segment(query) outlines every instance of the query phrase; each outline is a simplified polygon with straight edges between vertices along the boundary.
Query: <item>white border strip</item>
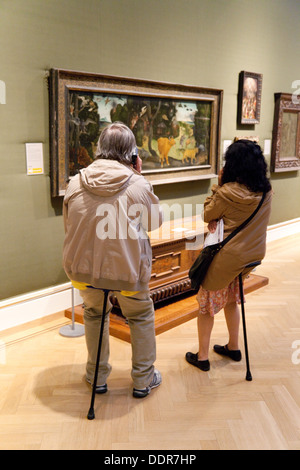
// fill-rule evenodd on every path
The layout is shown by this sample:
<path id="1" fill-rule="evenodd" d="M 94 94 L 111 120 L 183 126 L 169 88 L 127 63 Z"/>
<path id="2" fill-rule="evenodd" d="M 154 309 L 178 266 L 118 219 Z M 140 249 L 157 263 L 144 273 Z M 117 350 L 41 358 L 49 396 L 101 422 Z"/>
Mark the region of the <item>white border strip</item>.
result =
<path id="1" fill-rule="evenodd" d="M 5 301 L 0 302 L 0 331 L 24 324 L 64 310 L 72 307 L 72 294 L 71 283 L 64 284 L 33 292 L 4 300 Z M 78 289 L 74 289 L 74 303 L 77 305 L 82 302 Z"/>
<path id="2" fill-rule="evenodd" d="M 71 282 L 37 291 L 0 301 L 0 331 L 2 331 L 59 312 L 72 307 L 72 299 Z M 300 233 L 300 217 L 286 222 L 273 225 L 268 227 L 267 236 L 267 243 L 292 235 Z M 78 289 L 74 289 L 74 301 L 76 306 L 82 302 Z"/>
<path id="3" fill-rule="evenodd" d="M 296 218 L 289 221 L 284 222 L 269 226 L 267 232 L 267 243 L 282 238 L 300 233 L 300 218 Z"/>

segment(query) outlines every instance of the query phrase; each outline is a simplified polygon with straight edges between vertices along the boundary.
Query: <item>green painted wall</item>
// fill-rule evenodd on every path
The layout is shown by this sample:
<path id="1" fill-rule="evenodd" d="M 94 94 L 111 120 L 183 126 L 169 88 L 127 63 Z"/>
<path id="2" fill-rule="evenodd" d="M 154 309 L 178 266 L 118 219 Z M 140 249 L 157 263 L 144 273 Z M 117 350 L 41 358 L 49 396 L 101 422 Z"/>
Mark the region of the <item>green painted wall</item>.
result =
<path id="1" fill-rule="evenodd" d="M 262 144 L 266 138 L 271 140 L 275 91 L 293 93 L 292 82 L 300 78 L 299 46 L 300 42 L 300 0 L 0 0 L 0 80 L 6 84 L 6 104 L 0 104 L 0 155 L 1 161 L 0 184 L 0 242 L 1 252 L 0 275 L 0 299 L 67 281 L 61 266 L 63 231 L 61 200 L 52 200 L 50 196 L 48 102 L 46 72 L 53 67 L 224 89 L 222 128 L 222 142 L 237 135 L 258 135 Z M 261 124 L 247 130 L 237 129 L 236 118 L 238 75 L 241 70 L 263 73 Z M 271 224 L 300 217 L 300 183 L 298 171 L 271 176 L 275 194 Z M 162 202 L 178 203 L 203 202 L 214 180 L 184 184 L 173 184 L 155 189 Z M 43 142 L 45 174 L 38 176 L 26 176 L 25 142 Z"/>

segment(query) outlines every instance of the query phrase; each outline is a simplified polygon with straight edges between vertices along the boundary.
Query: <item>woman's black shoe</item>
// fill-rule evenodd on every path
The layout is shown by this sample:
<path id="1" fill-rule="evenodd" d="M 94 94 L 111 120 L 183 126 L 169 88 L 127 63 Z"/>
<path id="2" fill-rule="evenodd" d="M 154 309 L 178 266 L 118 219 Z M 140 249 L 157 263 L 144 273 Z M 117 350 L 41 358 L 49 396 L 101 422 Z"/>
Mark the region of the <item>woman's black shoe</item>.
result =
<path id="1" fill-rule="evenodd" d="M 202 361 L 198 360 L 198 356 L 197 352 L 196 354 L 189 352 L 187 352 L 185 357 L 186 357 L 187 362 L 195 366 L 203 371 L 209 371 L 210 369 L 210 365 L 209 360 L 204 360 Z"/>
<path id="2" fill-rule="evenodd" d="M 241 361 L 242 356 L 240 350 L 229 350 L 227 345 L 223 346 L 218 345 L 214 345 L 214 348 L 213 348 L 215 352 L 221 355 L 226 356 L 237 362 Z"/>

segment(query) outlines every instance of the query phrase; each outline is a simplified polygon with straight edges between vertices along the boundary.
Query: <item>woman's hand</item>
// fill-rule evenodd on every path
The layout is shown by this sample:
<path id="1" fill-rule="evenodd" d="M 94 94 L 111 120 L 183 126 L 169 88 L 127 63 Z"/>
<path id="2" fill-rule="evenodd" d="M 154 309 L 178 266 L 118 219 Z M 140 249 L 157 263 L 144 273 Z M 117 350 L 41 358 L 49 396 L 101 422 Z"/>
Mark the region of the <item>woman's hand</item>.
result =
<path id="1" fill-rule="evenodd" d="M 209 232 L 213 233 L 215 232 L 217 227 L 217 222 L 219 221 L 215 220 L 213 220 L 208 223 L 208 228 Z"/>

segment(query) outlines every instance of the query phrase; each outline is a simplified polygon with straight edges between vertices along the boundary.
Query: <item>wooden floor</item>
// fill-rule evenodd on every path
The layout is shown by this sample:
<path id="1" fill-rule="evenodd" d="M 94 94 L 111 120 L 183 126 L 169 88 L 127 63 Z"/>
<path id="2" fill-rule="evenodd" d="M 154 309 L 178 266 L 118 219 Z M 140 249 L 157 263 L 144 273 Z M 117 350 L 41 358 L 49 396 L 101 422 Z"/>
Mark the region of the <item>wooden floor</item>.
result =
<path id="1" fill-rule="evenodd" d="M 269 278 L 269 285 L 247 296 L 246 310 L 250 358 L 253 382 L 245 382 L 245 361 L 233 363 L 210 352 L 211 369 L 207 374 L 186 363 L 184 358 L 186 351 L 197 352 L 197 332 L 195 319 L 157 336 L 157 367 L 162 372 L 163 383 L 144 400 L 133 399 L 130 372 L 131 349 L 128 343 L 111 337 L 111 362 L 113 369 L 108 381 L 109 391 L 105 396 L 96 396 L 95 407 L 96 419 L 90 422 L 86 418 L 90 400 L 90 390 L 84 382 L 86 350 L 84 337 L 68 338 L 59 335 L 59 328 L 69 322 L 62 312 L 43 320 L 1 333 L 0 339 L 0 449 L 69 450 L 77 449 L 134 450 L 174 450 L 229 449 L 300 450 L 300 236 L 292 236 L 269 244 L 266 258 L 256 272 Z M 225 343 L 227 338 L 223 312 L 216 317 L 211 343 Z"/>

